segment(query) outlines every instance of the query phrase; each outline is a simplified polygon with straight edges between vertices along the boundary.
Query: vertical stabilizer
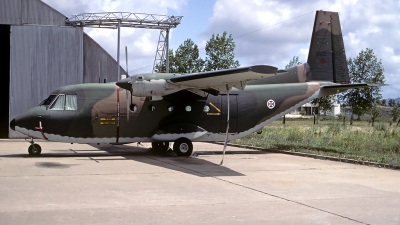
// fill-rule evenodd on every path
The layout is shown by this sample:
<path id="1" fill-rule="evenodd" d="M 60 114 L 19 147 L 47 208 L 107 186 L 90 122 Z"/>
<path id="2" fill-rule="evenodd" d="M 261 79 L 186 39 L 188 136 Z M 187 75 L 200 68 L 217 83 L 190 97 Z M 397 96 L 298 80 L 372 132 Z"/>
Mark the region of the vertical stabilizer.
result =
<path id="1" fill-rule="evenodd" d="M 309 54 L 307 62 L 310 67 L 310 73 L 307 74 L 307 81 L 331 81 L 337 83 L 348 83 L 350 82 L 342 34 L 338 12 L 317 11 L 310 46 Z"/>

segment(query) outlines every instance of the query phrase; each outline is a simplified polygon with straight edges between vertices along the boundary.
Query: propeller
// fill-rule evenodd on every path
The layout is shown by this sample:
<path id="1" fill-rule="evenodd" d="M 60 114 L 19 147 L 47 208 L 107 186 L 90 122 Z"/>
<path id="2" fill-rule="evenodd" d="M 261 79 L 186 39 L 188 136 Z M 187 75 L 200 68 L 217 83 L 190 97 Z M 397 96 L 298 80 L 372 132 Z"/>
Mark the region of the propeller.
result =
<path id="1" fill-rule="evenodd" d="M 227 124 L 225 140 L 223 150 L 223 154 L 222 159 L 220 163 L 220 167 L 223 163 L 224 157 L 225 156 L 225 152 L 227 145 L 228 138 L 229 124 L 230 108 L 230 99 L 229 99 L 231 87 L 230 88 L 228 84 L 226 84 L 227 96 Z"/>
<path id="2" fill-rule="evenodd" d="M 126 112 L 127 118 L 127 122 L 129 122 L 129 114 L 130 106 L 132 98 L 128 98 L 130 94 L 131 96 L 132 97 L 131 92 L 132 91 L 126 90 L 126 105 L 127 103 L 126 107 L 127 111 Z M 128 63 L 128 48 L 129 47 L 125 46 L 126 63 L 126 67 L 127 77 L 131 77 L 129 76 Z"/>

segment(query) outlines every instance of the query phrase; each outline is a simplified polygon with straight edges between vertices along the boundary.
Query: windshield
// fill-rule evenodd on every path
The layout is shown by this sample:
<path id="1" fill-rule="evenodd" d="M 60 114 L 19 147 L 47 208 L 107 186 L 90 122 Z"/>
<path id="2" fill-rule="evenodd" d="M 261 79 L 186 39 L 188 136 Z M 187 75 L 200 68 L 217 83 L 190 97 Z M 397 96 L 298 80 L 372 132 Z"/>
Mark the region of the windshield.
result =
<path id="1" fill-rule="evenodd" d="M 43 106 L 41 105 L 45 106 L 48 106 L 54 99 L 57 95 L 50 95 L 47 99 L 43 100 L 42 103 L 39 104 L 39 106 Z"/>

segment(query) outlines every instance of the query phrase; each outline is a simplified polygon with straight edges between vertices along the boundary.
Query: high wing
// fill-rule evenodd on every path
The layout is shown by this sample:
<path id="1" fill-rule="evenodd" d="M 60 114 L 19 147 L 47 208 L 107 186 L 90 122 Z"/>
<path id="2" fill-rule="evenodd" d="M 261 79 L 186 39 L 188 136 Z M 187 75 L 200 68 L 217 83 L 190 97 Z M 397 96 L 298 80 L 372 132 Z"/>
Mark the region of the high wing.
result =
<path id="1" fill-rule="evenodd" d="M 277 75 L 283 71 L 278 71 L 276 67 L 269 66 L 265 65 L 257 65 L 255 66 L 223 70 L 214 71 L 191 74 L 187 74 L 171 78 L 168 82 L 178 85 L 184 85 L 184 86 L 196 89 L 212 89 L 217 90 L 222 92 L 226 92 L 226 85 L 237 88 L 238 89 L 243 90 L 246 85 L 248 81 L 261 79 Z"/>
<path id="2" fill-rule="evenodd" d="M 275 67 L 264 65 L 257 65 L 255 66 L 207 72 L 180 75 L 172 74 L 146 74 L 133 76 L 117 82 L 118 86 L 131 92 L 132 96 L 147 97 L 151 97 L 152 100 L 161 100 L 163 96 L 183 90 L 187 90 L 202 96 L 208 95 L 206 93 L 218 94 L 219 92 L 226 93 L 233 87 L 243 90 L 248 82 L 252 80 L 256 80 L 278 75 L 287 71 L 280 71 Z"/>

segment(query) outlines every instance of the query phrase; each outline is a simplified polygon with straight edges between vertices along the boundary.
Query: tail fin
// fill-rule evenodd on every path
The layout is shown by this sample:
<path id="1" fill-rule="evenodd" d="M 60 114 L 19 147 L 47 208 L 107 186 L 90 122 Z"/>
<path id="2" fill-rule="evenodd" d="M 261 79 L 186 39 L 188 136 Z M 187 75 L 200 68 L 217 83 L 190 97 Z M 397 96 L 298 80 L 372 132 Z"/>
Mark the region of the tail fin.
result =
<path id="1" fill-rule="evenodd" d="M 316 14 L 312 36 L 307 63 L 310 67 L 310 71 L 307 75 L 306 81 L 331 81 L 337 83 L 350 83 L 344 46 L 338 12 L 317 11 Z"/>

